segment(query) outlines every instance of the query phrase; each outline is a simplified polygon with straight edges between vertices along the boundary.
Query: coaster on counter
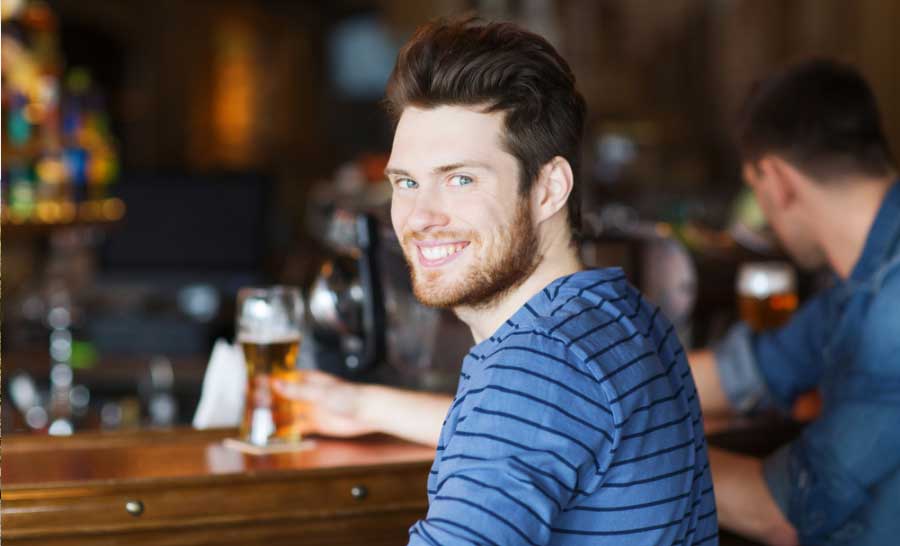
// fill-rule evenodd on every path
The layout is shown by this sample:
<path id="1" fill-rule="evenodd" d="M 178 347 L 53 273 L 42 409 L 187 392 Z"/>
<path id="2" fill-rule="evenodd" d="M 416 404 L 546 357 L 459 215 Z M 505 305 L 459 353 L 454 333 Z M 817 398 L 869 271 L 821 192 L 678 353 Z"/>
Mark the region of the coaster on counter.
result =
<path id="1" fill-rule="evenodd" d="M 223 445 L 228 448 L 248 454 L 255 455 L 264 455 L 280 453 L 287 453 L 307 450 L 315 447 L 316 443 L 312 440 L 303 440 L 299 442 L 281 442 L 264 445 L 259 445 L 235 438 L 227 438 L 223 440 Z"/>

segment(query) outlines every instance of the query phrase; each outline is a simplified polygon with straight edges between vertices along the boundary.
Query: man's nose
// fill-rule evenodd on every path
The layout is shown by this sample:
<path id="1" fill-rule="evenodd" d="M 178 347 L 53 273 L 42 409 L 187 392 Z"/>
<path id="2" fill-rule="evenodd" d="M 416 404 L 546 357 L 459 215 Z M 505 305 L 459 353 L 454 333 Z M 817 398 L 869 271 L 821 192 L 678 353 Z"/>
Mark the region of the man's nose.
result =
<path id="1" fill-rule="evenodd" d="M 446 227 L 449 223 L 450 219 L 444 208 L 443 203 L 439 196 L 435 194 L 437 192 L 422 192 L 416 199 L 412 210 L 408 218 L 408 228 L 417 232 L 421 232 Z"/>

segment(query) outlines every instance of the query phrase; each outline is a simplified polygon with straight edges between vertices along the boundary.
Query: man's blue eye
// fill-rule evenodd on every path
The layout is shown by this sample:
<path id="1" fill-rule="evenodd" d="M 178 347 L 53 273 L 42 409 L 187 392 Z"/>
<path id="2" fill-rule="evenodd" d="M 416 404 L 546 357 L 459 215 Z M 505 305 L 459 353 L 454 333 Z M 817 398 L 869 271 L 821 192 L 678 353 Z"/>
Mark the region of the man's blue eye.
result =
<path id="1" fill-rule="evenodd" d="M 406 189 L 413 189 L 417 187 L 418 183 L 410 179 L 405 178 L 398 180 L 397 185 L 399 188 Z"/>
<path id="2" fill-rule="evenodd" d="M 474 182 L 472 178 L 468 176 L 462 175 L 456 175 L 451 178 L 451 184 L 458 186 L 463 186 L 471 184 Z"/>

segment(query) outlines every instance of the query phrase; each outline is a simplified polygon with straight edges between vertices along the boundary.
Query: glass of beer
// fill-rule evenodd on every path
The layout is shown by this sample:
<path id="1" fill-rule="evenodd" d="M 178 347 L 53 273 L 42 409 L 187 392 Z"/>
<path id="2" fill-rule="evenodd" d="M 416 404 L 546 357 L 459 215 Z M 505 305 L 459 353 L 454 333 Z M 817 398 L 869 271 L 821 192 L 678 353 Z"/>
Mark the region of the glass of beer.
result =
<path id="1" fill-rule="evenodd" d="M 276 286 L 265 288 L 245 288 L 238 291 L 237 310 L 237 340 L 241 346 L 246 360 L 247 388 L 244 413 L 240 433 L 243 440 L 263 446 L 275 443 L 299 442 L 309 413 L 307 403 L 282 398 L 271 387 L 271 382 L 276 379 L 297 381 L 301 372 L 297 368 L 297 358 L 301 341 L 301 325 L 303 317 L 303 302 L 298 288 Z"/>
<path id="2" fill-rule="evenodd" d="M 747 323 L 756 332 L 778 327 L 786 323 L 799 304 L 796 289 L 796 274 L 792 266 L 785 262 L 752 262 L 741 265 L 737 278 L 738 308 L 741 319 Z"/>
<path id="3" fill-rule="evenodd" d="M 756 332 L 779 327 L 787 322 L 798 306 L 798 298 L 796 290 L 796 276 L 794 268 L 787 262 L 751 262 L 741 266 L 737 280 L 738 304 L 741 318 Z M 792 415 L 795 420 L 802 422 L 810 421 L 820 414 L 822 405 L 821 398 L 817 390 L 798 395 L 793 404 Z"/>

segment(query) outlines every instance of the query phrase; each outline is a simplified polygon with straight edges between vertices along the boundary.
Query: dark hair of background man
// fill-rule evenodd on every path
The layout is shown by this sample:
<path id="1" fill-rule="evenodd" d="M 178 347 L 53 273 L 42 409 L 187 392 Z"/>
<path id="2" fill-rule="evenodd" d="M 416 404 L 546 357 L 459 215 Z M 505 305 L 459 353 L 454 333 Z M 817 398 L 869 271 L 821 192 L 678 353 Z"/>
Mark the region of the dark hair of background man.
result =
<path id="1" fill-rule="evenodd" d="M 743 160 L 752 163 L 769 153 L 777 154 L 817 180 L 827 181 L 856 173 L 874 177 L 889 175 L 894 169 L 895 164 L 886 141 L 874 95 L 864 79 L 855 68 L 832 60 L 813 59 L 790 66 L 757 83 L 744 104 L 737 127 L 736 141 Z"/>

